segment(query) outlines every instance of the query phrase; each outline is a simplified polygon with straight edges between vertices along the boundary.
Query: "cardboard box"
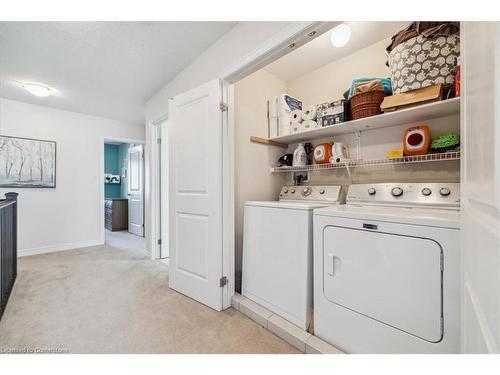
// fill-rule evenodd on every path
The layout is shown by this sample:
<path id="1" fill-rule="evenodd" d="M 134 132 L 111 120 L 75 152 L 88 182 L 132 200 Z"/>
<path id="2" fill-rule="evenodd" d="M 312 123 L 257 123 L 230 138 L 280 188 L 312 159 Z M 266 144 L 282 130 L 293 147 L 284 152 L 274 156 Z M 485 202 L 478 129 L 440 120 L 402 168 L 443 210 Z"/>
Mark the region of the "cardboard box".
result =
<path id="1" fill-rule="evenodd" d="M 442 95 L 443 89 L 441 84 L 423 88 L 400 94 L 385 97 L 381 105 L 382 112 L 390 112 L 438 101 L 442 100 Z"/>

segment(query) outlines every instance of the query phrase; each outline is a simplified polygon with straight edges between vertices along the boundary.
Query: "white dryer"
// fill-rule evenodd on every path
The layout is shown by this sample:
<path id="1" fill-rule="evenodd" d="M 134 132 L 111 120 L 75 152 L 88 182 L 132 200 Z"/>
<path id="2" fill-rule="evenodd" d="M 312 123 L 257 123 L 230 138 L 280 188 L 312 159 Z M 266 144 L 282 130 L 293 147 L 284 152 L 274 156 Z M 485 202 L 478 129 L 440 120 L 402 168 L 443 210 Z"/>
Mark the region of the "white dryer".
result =
<path id="1" fill-rule="evenodd" d="M 312 316 L 313 283 L 312 278 L 312 261 L 313 209 L 338 204 L 345 201 L 345 194 L 341 186 L 286 186 L 281 189 L 278 201 L 249 201 L 245 203 L 242 267 L 242 295 L 254 301 L 303 329 L 308 329 Z"/>
<path id="2" fill-rule="evenodd" d="M 363 184 L 351 185 L 347 193 L 347 205 L 317 209 L 314 213 L 314 317 L 315 335 L 348 353 L 459 353 L 459 328 L 460 316 L 459 293 L 459 185 L 451 183 L 390 183 L 386 184 Z"/>

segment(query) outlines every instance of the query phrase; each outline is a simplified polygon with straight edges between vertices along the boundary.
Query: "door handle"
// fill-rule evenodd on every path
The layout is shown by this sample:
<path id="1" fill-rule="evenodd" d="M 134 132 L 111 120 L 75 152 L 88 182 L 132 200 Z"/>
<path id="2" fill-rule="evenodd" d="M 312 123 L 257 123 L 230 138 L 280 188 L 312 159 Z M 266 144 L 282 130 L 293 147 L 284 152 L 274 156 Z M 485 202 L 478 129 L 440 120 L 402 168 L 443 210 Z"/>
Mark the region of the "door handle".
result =
<path id="1" fill-rule="evenodd" d="M 341 259 L 333 254 L 329 253 L 328 255 L 327 253 L 326 268 L 326 272 L 329 276 L 333 277 L 341 271 Z"/>

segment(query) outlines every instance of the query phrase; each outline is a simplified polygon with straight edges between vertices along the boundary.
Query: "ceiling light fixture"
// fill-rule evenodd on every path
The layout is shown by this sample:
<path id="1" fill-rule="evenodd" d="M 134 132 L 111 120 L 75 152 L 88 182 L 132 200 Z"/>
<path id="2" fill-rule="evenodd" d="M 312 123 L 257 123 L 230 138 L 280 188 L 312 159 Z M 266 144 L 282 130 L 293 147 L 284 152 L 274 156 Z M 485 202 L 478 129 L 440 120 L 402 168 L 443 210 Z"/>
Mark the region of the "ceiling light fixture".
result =
<path id="1" fill-rule="evenodd" d="M 347 24 L 343 23 L 334 28 L 332 31 L 331 36 L 331 42 L 333 46 L 338 47 L 342 47 L 346 45 L 349 41 L 351 37 L 351 30 L 350 28 Z"/>
<path id="2" fill-rule="evenodd" d="M 47 97 L 53 94 L 53 90 L 47 86 L 41 84 L 33 83 L 23 83 L 22 86 L 23 88 L 33 95 L 41 97 Z"/>

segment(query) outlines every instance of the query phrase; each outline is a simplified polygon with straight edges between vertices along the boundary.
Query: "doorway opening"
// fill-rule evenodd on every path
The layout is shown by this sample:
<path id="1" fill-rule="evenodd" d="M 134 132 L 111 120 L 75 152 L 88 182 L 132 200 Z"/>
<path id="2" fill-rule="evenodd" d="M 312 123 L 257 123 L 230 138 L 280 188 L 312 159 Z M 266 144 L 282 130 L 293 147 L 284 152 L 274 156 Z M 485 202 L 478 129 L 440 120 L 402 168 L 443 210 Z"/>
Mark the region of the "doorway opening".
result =
<path id="1" fill-rule="evenodd" d="M 150 125 L 148 138 L 150 142 L 148 143 L 149 149 L 148 153 L 149 159 L 149 165 L 146 167 L 149 172 L 148 180 L 149 186 L 148 192 L 146 195 L 146 206 L 150 208 L 148 219 L 151 224 L 147 236 L 147 242 L 148 246 L 151 250 L 151 259 L 160 260 L 168 265 L 169 261 L 168 210 L 168 115 L 163 115 L 157 120 L 151 123 Z"/>
<path id="2" fill-rule="evenodd" d="M 140 143 L 125 142 L 118 140 L 104 139 L 104 182 L 104 241 L 106 245 L 133 252 L 143 256 L 147 256 L 145 235 L 144 174 L 144 145 Z"/>

